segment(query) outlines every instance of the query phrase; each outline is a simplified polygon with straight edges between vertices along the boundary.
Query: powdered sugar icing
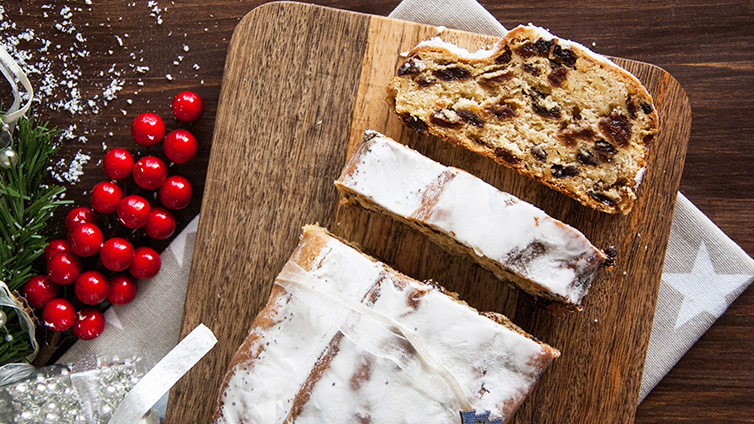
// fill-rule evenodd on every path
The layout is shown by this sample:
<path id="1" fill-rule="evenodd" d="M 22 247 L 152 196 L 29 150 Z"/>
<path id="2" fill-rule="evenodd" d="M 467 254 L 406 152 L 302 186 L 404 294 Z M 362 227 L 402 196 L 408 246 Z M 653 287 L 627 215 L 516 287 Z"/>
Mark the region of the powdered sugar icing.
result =
<path id="1" fill-rule="evenodd" d="M 546 291 L 563 297 L 577 305 L 586 291 L 585 279 L 590 279 L 596 268 L 595 260 L 601 254 L 579 231 L 548 216 L 540 209 L 494 187 L 464 171 L 444 166 L 382 135 L 371 139 L 367 148 L 360 149 L 360 157 L 352 159 L 353 172 L 345 172 L 336 183 L 370 200 L 391 213 L 427 225 L 472 249 L 478 256 L 488 258 L 501 264 L 510 271 L 536 284 Z M 437 180 L 442 176 L 443 182 Z"/>
<path id="2" fill-rule="evenodd" d="M 475 409 L 492 411 L 493 416 L 508 419 L 548 363 L 557 353 L 525 336 L 498 324 L 450 298 L 436 289 L 403 276 L 370 259 L 336 239 L 323 234 L 320 229 L 309 227 L 306 231 L 314 231 L 328 240 L 318 255 L 314 268 L 306 276 L 308 288 L 299 287 L 281 274 L 280 283 L 289 294 L 274 304 L 276 325 L 264 331 L 256 331 L 260 338 L 252 349 L 261 349 L 259 357 L 251 364 L 241 364 L 235 370 L 221 399 L 223 403 L 221 423 L 281 423 L 288 419 L 297 423 L 360 422 L 380 423 L 457 422 L 460 408 L 456 398 L 437 376 L 411 364 L 415 359 L 415 351 L 389 327 L 362 317 L 354 321 L 352 313 L 327 296 L 332 289 L 360 303 L 368 291 L 377 293 L 369 307 L 382 316 L 410 329 L 421 341 L 422 349 L 447 369 L 468 395 L 468 400 Z M 316 377 L 306 383 L 306 396 L 299 397 L 297 407 L 292 412 L 293 401 L 318 362 Z M 404 357 L 398 358 L 387 353 L 391 344 Z M 331 355 L 325 359 L 326 348 Z M 326 288 L 318 293 L 317 286 Z"/>

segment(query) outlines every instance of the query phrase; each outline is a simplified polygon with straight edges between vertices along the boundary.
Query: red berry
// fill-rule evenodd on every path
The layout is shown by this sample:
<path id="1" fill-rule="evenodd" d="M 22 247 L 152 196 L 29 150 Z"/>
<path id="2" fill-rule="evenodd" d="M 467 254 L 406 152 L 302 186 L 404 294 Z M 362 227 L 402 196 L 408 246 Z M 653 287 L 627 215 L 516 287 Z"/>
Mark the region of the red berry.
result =
<path id="1" fill-rule="evenodd" d="M 134 253 L 134 249 L 131 243 L 122 238 L 114 237 L 104 242 L 100 251 L 100 260 L 104 267 L 109 270 L 118 272 L 127 269 L 133 261 Z"/>
<path id="2" fill-rule="evenodd" d="M 108 151 L 103 158 L 102 164 L 104 173 L 110 178 L 114 180 L 122 180 L 128 177 L 131 173 L 134 162 L 133 156 L 126 150 L 121 148 L 115 148 Z"/>
<path id="3" fill-rule="evenodd" d="M 153 277 L 158 273 L 161 266 L 161 261 L 160 257 L 156 251 L 148 247 L 138 247 L 135 252 L 133 264 L 129 267 L 129 271 L 134 278 L 139 279 L 148 279 Z"/>
<path id="4" fill-rule="evenodd" d="M 96 185 L 91 192 L 91 200 L 92 208 L 98 212 L 105 214 L 109 214 L 115 212 L 119 202 L 120 202 L 123 197 L 123 190 L 116 184 L 108 181 L 104 181 Z"/>
<path id="5" fill-rule="evenodd" d="M 152 210 L 144 227 L 145 233 L 151 238 L 157 240 L 163 240 L 169 238 L 174 232 L 176 228 L 176 221 L 174 215 L 169 210 L 159 207 Z"/>
<path id="6" fill-rule="evenodd" d="M 65 251 L 57 254 L 47 263 L 47 272 L 48 276 L 54 283 L 62 285 L 68 285 L 74 283 L 75 279 L 80 275 L 82 269 L 80 260 L 74 253 Z"/>
<path id="7" fill-rule="evenodd" d="M 188 131 L 181 129 L 177 129 L 168 134 L 165 139 L 163 147 L 166 157 L 173 162 L 177 164 L 186 164 L 194 158 L 198 149 L 198 145 L 194 136 Z"/>
<path id="8" fill-rule="evenodd" d="M 192 188 L 189 182 L 186 178 L 179 176 L 170 176 L 160 188 L 158 192 L 158 196 L 160 201 L 167 209 L 178 210 L 185 208 L 190 203 L 192 196 Z"/>
<path id="9" fill-rule="evenodd" d="M 77 313 L 75 321 L 72 328 L 73 334 L 78 338 L 82 340 L 90 340 L 96 338 L 104 331 L 105 325 L 105 319 L 103 314 L 98 309 L 91 307 L 87 307 L 82 309 Z"/>
<path id="10" fill-rule="evenodd" d="M 44 308 L 47 304 L 58 296 L 58 287 L 48 278 L 44 276 L 34 276 L 28 280 L 24 287 L 24 294 L 28 302 L 33 308 L 40 309 Z"/>
<path id="11" fill-rule="evenodd" d="M 167 168 L 163 161 L 156 157 L 152 156 L 147 156 L 137 161 L 133 168 L 133 179 L 139 187 L 149 190 L 156 190 L 163 184 L 167 176 Z"/>
<path id="12" fill-rule="evenodd" d="M 87 257 L 92 256 L 98 253 L 103 243 L 103 236 L 101 231 L 96 225 L 89 223 L 84 223 L 71 230 L 68 235 L 68 241 L 72 252 L 81 257 Z"/>
<path id="13" fill-rule="evenodd" d="M 117 208 L 117 215 L 121 223 L 127 227 L 134 229 L 143 227 L 146 224 L 151 208 L 148 202 L 143 197 L 135 195 L 131 195 L 122 199 Z"/>
<path id="14" fill-rule="evenodd" d="M 49 262 L 52 258 L 54 256 L 58 253 L 65 251 L 70 251 L 70 246 L 66 240 L 58 239 L 57 240 L 53 240 L 48 243 L 44 250 L 44 255 L 46 262 Z"/>
<path id="15" fill-rule="evenodd" d="M 57 298 L 49 302 L 43 309 L 42 316 L 45 327 L 46 327 L 53 331 L 60 332 L 69 329 L 74 323 L 76 316 L 76 312 L 74 306 L 67 300 L 61 298 Z"/>
<path id="16" fill-rule="evenodd" d="M 107 298 L 110 303 L 114 305 L 124 305 L 130 303 L 136 297 L 138 289 L 136 282 L 131 276 L 124 274 L 114 274 L 110 280 L 110 286 Z"/>
<path id="17" fill-rule="evenodd" d="M 159 143 L 165 136 L 165 127 L 161 118 L 155 114 L 151 113 L 143 113 L 134 120 L 131 127 L 131 133 L 134 140 L 137 144 L 147 147 L 153 146 Z"/>
<path id="18" fill-rule="evenodd" d="M 91 223 L 96 224 L 97 220 L 97 216 L 95 212 L 90 208 L 80 207 L 75 208 L 67 215 L 65 224 L 67 229 L 69 232 L 76 227 L 81 224 L 86 223 Z"/>
<path id="19" fill-rule="evenodd" d="M 94 305 L 98 304 L 106 299 L 108 292 L 109 285 L 107 279 L 102 273 L 95 271 L 87 271 L 79 275 L 75 282 L 74 289 L 76 295 L 79 300 L 85 304 L 90 305 Z"/>
<path id="20" fill-rule="evenodd" d="M 179 122 L 191 123 L 197 120 L 202 114 L 204 110 L 204 103 L 200 96 L 195 93 L 189 91 L 185 91 L 178 94 L 173 101 L 171 107 L 173 114 Z"/>

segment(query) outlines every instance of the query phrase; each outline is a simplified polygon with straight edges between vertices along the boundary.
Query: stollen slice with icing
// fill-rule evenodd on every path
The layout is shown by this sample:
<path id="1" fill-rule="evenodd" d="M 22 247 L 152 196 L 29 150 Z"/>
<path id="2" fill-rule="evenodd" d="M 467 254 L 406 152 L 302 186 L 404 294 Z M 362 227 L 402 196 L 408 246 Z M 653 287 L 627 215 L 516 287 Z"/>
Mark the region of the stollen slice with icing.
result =
<path id="1" fill-rule="evenodd" d="M 335 184 L 344 197 L 345 202 L 387 214 L 420 230 L 442 247 L 454 253 L 464 254 L 502 280 L 507 281 L 543 301 L 550 309 L 559 311 L 578 310 L 597 272 L 610 258 L 576 229 L 551 217 L 536 207 L 496 188 L 463 170 L 445 166 L 375 131 L 366 130 L 364 139 L 351 156 Z"/>
<path id="2" fill-rule="evenodd" d="M 388 87 L 388 99 L 409 127 L 422 134 L 430 134 L 484 156 L 542 183 L 594 209 L 611 214 L 628 214 L 633 207 L 649 154 L 649 144 L 658 131 L 658 115 L 651 96 L 637 78 L 605 57 L 592 52 L 580 44 L 559 38 L 541 28 L 530 25 L 517 27 L 506 34 L 494 47 L 473 53 L 437 38 L 422 42 L 408 53 Z"/>
<path id="3" fill-rule="evenodd" d="M 305 226 L 298 246 L 276 279 L 268 303 L 253 322 L 250 334 L 233 357 L 222 385 L 214 418 L 216 423 L 356 423 L 387 424 L 420 422 L 435 423 L 460 423 L 461 412 L 471 410 L 488 413 L 491 418 L 508 422 L 542 373 L 559 354 L 557 350 L 533 338 L 499 314 L 478 312 L 436 284 L 416 281 L 365 255 L 320 227 Z"/>

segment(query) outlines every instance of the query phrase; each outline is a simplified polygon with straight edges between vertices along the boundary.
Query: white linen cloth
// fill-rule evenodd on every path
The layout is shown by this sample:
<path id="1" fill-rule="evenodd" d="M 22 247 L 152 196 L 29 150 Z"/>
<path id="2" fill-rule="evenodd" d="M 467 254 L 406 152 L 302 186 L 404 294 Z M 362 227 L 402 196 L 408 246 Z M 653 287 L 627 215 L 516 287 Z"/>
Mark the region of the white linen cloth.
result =
<path id="1" fill-rule="evenodd" d="M 677 199 L 655 315 L 640 392 L 640 402 L 727 308 L 754 280 L 754 261 L 686 198 L 679 193 Z M 155 363 L 177 344 L 198 221 L 198 216 L 174 240 L 162 254 L 162 271 L 150 281 L 140 282 L 139 300 L 128 305 L 110 308 L 106 314 L 108 329 L 94 341 L 76 342 L 60 360 L 64 363 L 71 363 L 88 354 L 121 354 L 139 352 L 151 363 Z M 438 0 L 403 0 L 389 16 L 395 18 L 462 30 L 501 36 L 505 33 L 504 27 L 475 0 L 457 0 L 453 2 Z"/>

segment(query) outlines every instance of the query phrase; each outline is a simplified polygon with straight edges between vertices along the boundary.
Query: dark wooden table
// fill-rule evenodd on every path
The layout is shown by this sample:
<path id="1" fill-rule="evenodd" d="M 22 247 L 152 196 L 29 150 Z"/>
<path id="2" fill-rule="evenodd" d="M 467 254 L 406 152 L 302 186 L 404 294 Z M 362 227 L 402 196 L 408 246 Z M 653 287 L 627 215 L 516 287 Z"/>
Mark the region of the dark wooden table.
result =
<path id="1" fill-rule="evenodd" d="M 90 98 L 94 104 L 74 113 L 54 105 L 58 100 L 70 100 L 72 86 L 54 85 L 35 108 L 37 117 L 63 129 L 75 124 L 74 138 L 63 142 L 60 154 L 66 164 L 59 169 L 65 172 L 78 151 L 90 156 L 81 176 L 66 183 L 67 195 L 77 205 L 88 205 L 88 190 L 105 177 L 98 165 L 105 148 L 122 147 L 135 151 L 129 128 L 134 117 L 145 111 L 161 114 L 169 130 L 177 126 L 169 111 L 171 98 L 182 90 L 194 90 L 206 100 L 205 116 L 189 127 L 200 143 L 199 156 L 189 165 L 175 166 L 170 172 L 186 176 L 196 189 L 193 204 L 176 215 L 182 228 L 199 211 L 226 51 L 234 27 L 247 12 L 262 2 L 229 0 L 201 1 L 94 0 L 90 2 L 3 0 L 0 24 L 0 41 L 33 29 L 31 40 L 20 40 L 17 48 L 31 52 L 32 62 L 42 57 L 40 40 L 50 40 L 46 55 L 57 83 L 72 83 L 80 91 L 83 104 Z M 665 68 L 682 84 L 690 99 L 693 112 L 692 132 L 680 190 L 751 256 L 754 252 L 754 148 L 754 4 L 749 0 L 729 1 L 641 2 L 618 0 L 608 2 L 583 0 L 532 2 L 481 2 L 507 27 L 530 22 L 550 29 L 553 33 L 591 46 L 600 53 L 648 62 Z M 638 408 L 637 423 L 705 423 L 754 422 L 754 288 L 744 293 L 683 358 Z M 395 0 L 321 0 L 317 4 L 386 16 L 399 2 Z M 63 219 L 70 208 L 61 208 L 49 229 L 52 235 L 64 235 Z M 61 347 L 56 342 L 44 350 L 40 361 L 53 360 Z M 121 89 L 108 101 L 105 91 L 112 83 Z M 0 85 L 0 99 L 8 105 L 7 85 Z M 35 87 L 42 87 L 40 75 L 31 75 Z"/>

